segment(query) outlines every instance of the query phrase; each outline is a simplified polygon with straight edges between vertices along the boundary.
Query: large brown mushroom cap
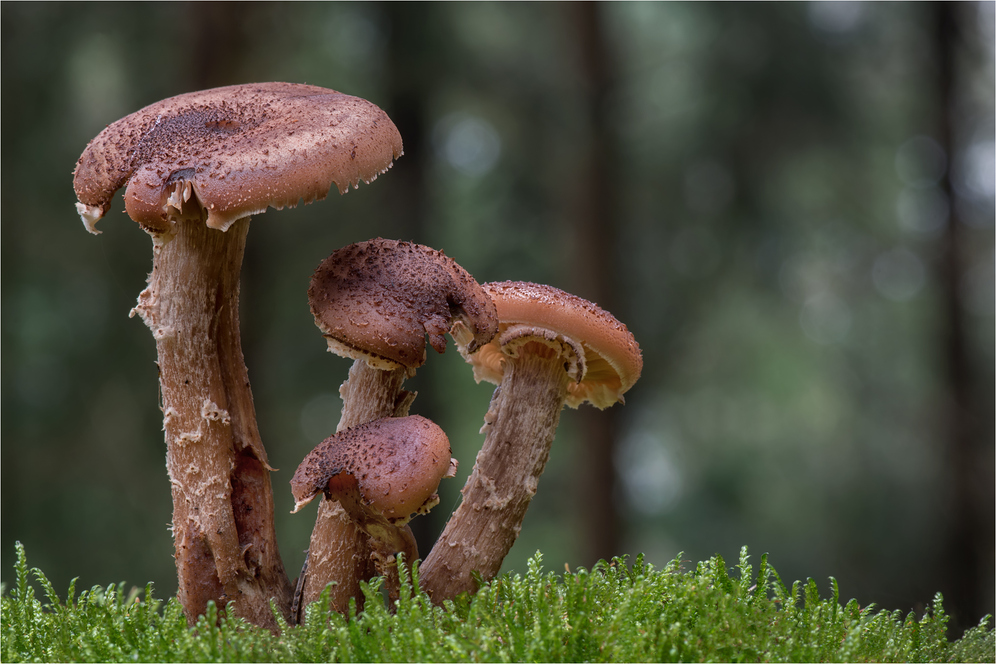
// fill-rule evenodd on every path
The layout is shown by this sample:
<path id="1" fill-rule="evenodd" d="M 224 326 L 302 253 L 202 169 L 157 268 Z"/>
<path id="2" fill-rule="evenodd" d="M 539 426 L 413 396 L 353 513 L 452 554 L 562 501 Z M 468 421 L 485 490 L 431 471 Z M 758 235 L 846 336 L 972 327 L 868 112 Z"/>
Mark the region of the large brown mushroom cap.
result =
<path id="1" fill-rule="evenodd" d="M 442 429 L 426 418 L 419 416 L 409 416 L 401 418 L 383 418 L 347 429 L 328 438 L 308 454 L 299 466 L 291 481 L 291 490 L 296 502 L 295 512 L 323 492 L 331 499 L 340 500 L 349 511 L 351 502 L 358 502 L 395 524 L 403 524 L 414 514 L 431 508 L 440 481 L 454 472 L 449 441 Z M 358 496 L 347 494 L 358 491 Z"/>
<path id="2" fill-rule="evenodd" d="M 180 95 L 153 104 L 110 125 L 91 141 L 77 163 L 73 183 L 79 201 L 77 207 L 89 231 L 108 210 L 114 193 L 127 183 L 125 202 L 129 216 L 151 232 L 168 232 L 170 214 L 205 213 L 209 227 L 225 230 L 238 219 L 265 211 L 267 207 L 281 208 L 324 198 L 334 182 L 342 194 L 361 181 L 369 182 L 388 169 L 402 153 L 402 140 L 395 126 L 380 108 L 362 99 L 315 86 L 289 83 L 263 83 L 224 87 Z"/>
<path id="3" fill-rule="evenodd" d="M 579 344 L 583 350 L 583 364 L 576 377 L 568 386 L 567 405 L 575 408 L 586 400 L 602 410 L 622 400 L 623 395 L 638 379 L 642 371 L 642 353 L 632 333 L 612 315 L 587 300 L 550 286 L 526 282 L 508 281 L 482 284 L 484 289 L 495 303 L 499 320 L 499 334 L 467 360 L 473 365 L 476 380 L 500 384 L 504 370 L 502 344 L 528 333 L 541 337 L 561 336 Z"/>
<path id="4" fill-rule="evenodd" d="M 470 274 L 442 252 L 418 244 L 379 238 L 347 246 L 335 252 L 322 262 L 313 275 L 309 289 L 309 299 L 316 324 L 322 331 L 334 353 L 363 360 L 380 369 L 417 368 L 425 361 L 425 337 L 437 352 L 445 351 L 445 335 L 458 320 L 470 337 L 468 344 L 470 352 L 491 340 L 499 326 L 494 304 Z"/>

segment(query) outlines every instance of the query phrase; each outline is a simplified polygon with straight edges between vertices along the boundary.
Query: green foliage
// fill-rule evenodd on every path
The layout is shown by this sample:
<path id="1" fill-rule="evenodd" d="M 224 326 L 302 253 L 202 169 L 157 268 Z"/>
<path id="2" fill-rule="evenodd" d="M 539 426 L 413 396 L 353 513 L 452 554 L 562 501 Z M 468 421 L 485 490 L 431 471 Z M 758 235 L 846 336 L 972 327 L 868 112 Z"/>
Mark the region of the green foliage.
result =
<path id="1" fill-rule="evenodd" d="M 279 636 L 249 625 L 240 619 L 218 618 L 214 606 L 190 629 L 176 600 L 154 600 L 151 585 L 125 593 L 125 585 L 97 586 L 76 596 L 75 581 L 70 584 L 64 603 L 41 570 L 28 568 L 24 548 L 18 543 L 15 589 L 2 595 L 0 659 L 8 661 L 558 661 L 993 661 L 996 644 L 988 616 L 955 643 L 945 638 L 947 620 L 939 594 L 923 618 L 858 606 L 854 599 L 841 607 L 836 581 L 831 578 L 832 598 L 822 600 L 814 580 L 786 587 L 763 555 L 756 578 L 745 547 L 733 577 L 719 555 L 685 571 L 679 557 L 660 570 L 638 558 L 631 566 L 621 559 L 562 575 L 543 571 L 539 552 L 529 562 L 526 574 L 503 575 L 474 596 L 436 607 L 417 588 L 417 571 L 402 570 L 401 598 L 390 607 L 383 601 L 379 580 L 365 586 L 366 611 L 345 616 L 328 613 L 328 594 L 307 608 L 304 623 L 291 627 L 282 622 Z M 31 575 L 41 585 L 46 601 L 36 600 Z"/>

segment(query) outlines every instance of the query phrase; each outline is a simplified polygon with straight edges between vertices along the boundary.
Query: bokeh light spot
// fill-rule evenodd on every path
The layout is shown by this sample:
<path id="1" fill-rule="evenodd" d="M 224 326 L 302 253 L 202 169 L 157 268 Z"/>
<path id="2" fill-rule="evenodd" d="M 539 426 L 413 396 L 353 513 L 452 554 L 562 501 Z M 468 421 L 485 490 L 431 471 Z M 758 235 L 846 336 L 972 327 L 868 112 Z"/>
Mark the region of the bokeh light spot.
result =
<path id="1" fill-rule="evenodd" d="M 912 138 L 903 143 L 897 150 L 895 158 L 895 167 L 900 180 L 908 186 L 918 188 L 926 188 L 936 185 L 945 174 L 947 166 L 947 157 L 942 147 L 932 138 L 920 135 Z"/>
<path id="2" fill-rule="evenodd" d="M 501 139 L 495 127 L 485 119 L 463 112 L 457 112 L 446 116 L 437 123 L 433 133 L 437 153 L 455 169 L 470 176 L 479 177 L 485 175 L 493 169 L 501 153 Z"/>
<path id="3" fill-rule="evenodd" d="M 947 196 L 938 186 L 922 189 L 907 187 L 900 192 L 896 202 L 896 210 L 898 222 L 901 228 L 906 231 L 931 237 L 938 235 L 946 225 L 950 214 L 950 206 Z"/>
<path id="4" fill-rule="evenodd" d="M 910 300 L 917 295 L 924 285 L 926 277 L 926 273 L 923 263 L 917 255 L 905 248 L 897 248 L 882 253 L 875 259 L 872 270 L 872 280 L 877 291 L 888 299 L 898 302 L 904 302 Z"/>

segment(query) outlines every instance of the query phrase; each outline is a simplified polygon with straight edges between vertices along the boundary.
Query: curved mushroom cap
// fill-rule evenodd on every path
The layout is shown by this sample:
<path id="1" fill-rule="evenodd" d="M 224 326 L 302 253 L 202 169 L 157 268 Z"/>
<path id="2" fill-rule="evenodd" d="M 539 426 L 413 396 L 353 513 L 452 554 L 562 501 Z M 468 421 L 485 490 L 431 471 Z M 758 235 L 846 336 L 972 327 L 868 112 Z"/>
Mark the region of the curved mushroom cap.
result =
<path id="1" fill-rule="evenodd" d="M 519 326 L 516 336 L 522 338 L 521 328 L 534 328 L 538 337 L 547 330 L 579 344 L 584 352 L 582 376 L 575 382 L 569 383 L 566 404 L 574 408 L 586 400 L 601 410 L 623 400 L 622 395 L 639 379 L 642 369 L 642 353 L 632 333 L 612 315 L 589 301 L 550 286 L 526 282 L 507 281 L 482 284 L 484 289 L 496 304 L 499 320 L 499 336 L 466 360 L 473 365 L 475 379 L 500 384 L 503 373 L 503 355 L 500 337 L 511 326 Z"/>
<path id="2" fill-rule="evenodd" d="M 341 431 L 322 442 L 305 457 L 290 482 L 296 511 L 312 500 L 316 495 L 326 492 L 330 499 L 340 499 L 331 493 L 336 490 L 358 490 L 360 501 L 390 521 L 399 524 L 406 522 L 413 514 L 428 510 L 438 499 L 435 494 L 442 477 L 451 476 L 455 469 L 447 436 L 437 425 L 422 416 L 408 416 L 401 418 L 383 418 Z M 345 502 L 356 497 L 342 496 Z"/>
<path id="3" fill-rule="evenodd" d="M 493 338 L 499 326 L 494 304 L 470 274 L 442 252 L 419 244 L 378 238 L 339 249 L 322 262 L 313 275 L 309 289 L 309 300 L 316 324 L 328 341 L 330 350 L 342 356 L 366 360 L 370 365 L 380 369 L 417 368 L 425 361 L 425 336 L 438 353 L 445 351 L 445 335 L 458 320 L 468 334 L 466 344 L 470 353 Z"/>
<path id="4" fill-rule="evenodd" d="M 161 233 L 170 230 L 169 214 L 206 214 L 208 226 L 225 231 L 234 221 L 266 210 L 324 198 L 334 181 L 341 194 L 362 180 L 368 183 L 387 170 L 402 153 L 402 140 L 394 124 L 380 108 L 365 100 L 316 86 L 278 82 L 230 86 L 180 95 L 153 104 L 109 125 L 84 149 L 74 172 L 74 187 L 79 201 L 77 207 L 88 229 L 95 234 L 94 224 L 108 211 L 114 193 L 127 183 L 125 206 L 130 217 L 151 232 Z"/>

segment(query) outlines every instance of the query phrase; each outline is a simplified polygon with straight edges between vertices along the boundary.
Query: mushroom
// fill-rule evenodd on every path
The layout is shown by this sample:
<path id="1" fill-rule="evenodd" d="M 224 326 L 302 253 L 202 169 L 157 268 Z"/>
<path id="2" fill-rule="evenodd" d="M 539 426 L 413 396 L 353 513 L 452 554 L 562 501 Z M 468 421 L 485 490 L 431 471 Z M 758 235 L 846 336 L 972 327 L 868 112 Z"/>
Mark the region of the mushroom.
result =
<path id="1" fill-rule="evenodd" d="M 643 368 L 640 348 L 626 326 L 593 303 L 550 286 L 521 282 L 484 283 L 483 287 L 497 306 L 500 333 L 474 355 L 464 354 L 473 367 L 475 379 L 498 383 L 481 431 L 487 435 L 472 472 L 462 492 L 463 500 L 420 568 L 420 583 L 436 603 L 477 589 L 471 573 L 477 570 L 485 581 L 494 578 L 515 541 L 545 465 L 564 404 L 574 408 L 586 401 L 601 409 L 623 401 L 623 394 L 637 381 Z"/>
<path id="2" fill-rule="evenodd" d="M 415 514 L 425 514 L 440 501 L 436 490 L 442 478 L 455 476 L 457 463 L 451 456 L 449 440 L 441 428 L 420 415 L 396 418 L 382 418 L 342 430 L 320 444 L 305 457 L 290 481 L 296 512 L 319 494 L 340 505 L 352 523 L 369 536 L 372 546 L 372 555 L 377 573 L 386 577 L 389 593 L 396 599 L 399 584 L 395 556 L 402 552 L 409 563 L 418 557 L 417 545 L 407 523 Z"/>
<path id="3" fill-rule="evenodd" d="M 333 182 L 342 193 L 383 173 L 402 152 L 401 136 L 384 112 L 365 100 L 314 86 L 285 83 L 263 83 L 220 88 L 187 94 L 157 102 L 108 126 L 87 146 L 76 165 L 74 180 L 78 210 L 89 232 L 110 207 L 113 194 L 125 184 L 125 210 L 153 239 L 153 269 L 134 309 L 156 338 L 169 475 L 174 507 L 172 526 L 181 603 L 191 624 L 211 600 L 255 624 L 276 628 L 268 600 L 275 599 L 282 613 L 288 614 L 292 591 L 277 550 L 268 459 L 258 432 L 239 331 L 239 277 L 250 215 L 325 197 Z"/>
<path id="4" fill-rule="evenodd" d="M 423 245 L 408 242 L 378 238 L 344 247 L 334 252 L 319 265 L 312 277 L 308 292 L 311 311 L 331 353 L 354 360 L 349 380 L 342 388 L 344 407 L 339 429 L 394 413 L 402 381 L 424 363 L 426 358 L 426 335 L 433 350 L 443 354 L 446 345 L 445 334 L 455 326 L 466 338 L 466 352 L 471 354 L 492 339 L 499 327 L 494 304 L 469 273 L 442 252 Z"/>
<path id="5" fill-rule="evenodd" d="M 402 385 L 426 359 L 426 336 L 437 353 L 445 350 L 445 333 L 449 330 L 462 337 L 468 354 L 490 341 L 499 327 L 494 305 L 478 283 L 456 262 L 439 251 L 414 243 L 378 238 L 339 249 L 322 262 L 313 275 L 309 290 L 309 301 L 315 321 L 327 341 L 329 351 L 355 360 L 340 391 L 344 403 L 338 431 L 382 417 L 406 415 L 414 394 L 402 390 Z M 321 502 L 304 570 L 299 578 L 294 607 L 299 607 L 316 600 L 328 583 L 333 582 L 332 605 L 339 612 L 347 611 L 350 597 L 362 601 L 359 582 L 370 577 L 369 552 L 361 534 L 334 500 Z"/>

